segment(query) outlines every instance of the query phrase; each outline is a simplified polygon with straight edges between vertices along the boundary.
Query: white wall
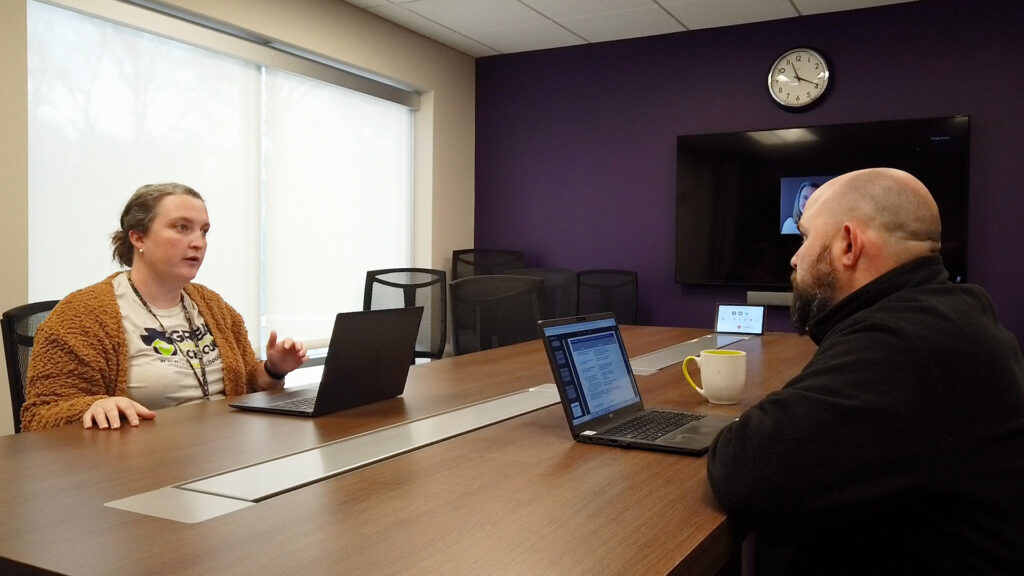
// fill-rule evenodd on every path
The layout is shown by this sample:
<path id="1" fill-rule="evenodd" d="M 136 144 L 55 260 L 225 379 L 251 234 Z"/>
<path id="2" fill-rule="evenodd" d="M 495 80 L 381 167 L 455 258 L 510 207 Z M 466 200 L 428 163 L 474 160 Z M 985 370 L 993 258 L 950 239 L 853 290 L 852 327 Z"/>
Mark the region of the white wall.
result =
<path id="1" fill-rule="evenodd" d="M 328 57 L 396 81 L 422 92 L 421 107 L 415 120 L 415 236 L 414 261 L 417 266 L 450 269 L 451 250 L 473 246 L 475 123 L 475 59 L 339 0 L 168 0 L 163 4 L 252 31 L 257 34 Z M 1 0 L 0 5 L 0 58 L 6 78 L 0 85 L 0 109 L 4 110 L 0 140 L 0 258 L 5 277 L 0 286 L 0 311 L 27 302 L 27 181 L 27 70 L 25 4 L 22 0 Z M 13 433 L 9 393 L 0 391 L 0 435 Z M 6 369 L 0 357 L 1 378 L 6 383 Z"/>

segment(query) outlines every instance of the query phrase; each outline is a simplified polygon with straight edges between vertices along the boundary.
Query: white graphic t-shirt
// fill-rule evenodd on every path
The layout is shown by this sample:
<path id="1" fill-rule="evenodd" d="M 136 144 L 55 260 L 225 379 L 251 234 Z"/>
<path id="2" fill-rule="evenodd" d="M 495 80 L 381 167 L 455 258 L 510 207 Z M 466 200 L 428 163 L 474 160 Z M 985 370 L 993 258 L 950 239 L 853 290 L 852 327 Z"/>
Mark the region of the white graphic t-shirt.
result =
<path id="1" fill-rule="evenodd" d="M 204 399 L 197 375 L 202 378 L 195 341 L 200 344 L 211 398 L 224 397 L 223 374 L 221 356 L 211 333 L 194 302 L 184 294 L 184 300 L 198 332 L 190 339 L 188 322 L 180 305 L 170 309 L 152 309 L 168 332 L 160 330 L 160 324 L 141 302 L 123 273 L 114 278 L 113 284 L 126 335 L 128 350 L 128 396 L 149 409 L 159 409 Z"/>

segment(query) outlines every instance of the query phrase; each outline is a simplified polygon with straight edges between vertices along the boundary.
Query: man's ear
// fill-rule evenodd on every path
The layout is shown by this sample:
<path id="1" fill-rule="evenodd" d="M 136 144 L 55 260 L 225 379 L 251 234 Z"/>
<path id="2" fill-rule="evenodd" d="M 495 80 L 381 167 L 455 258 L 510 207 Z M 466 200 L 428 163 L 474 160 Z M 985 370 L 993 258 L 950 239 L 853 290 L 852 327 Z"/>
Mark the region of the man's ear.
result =
<path id="1" fill-rule="evenodd" d="M 844 223 L 841 233 L 841 239 L 844 244 L 841 251 L 841 265 L 848 267 L 855 267 L 859 262 L 865 247 L 866 238 L 863 231 L 860 227 L 853 223 Z"/>

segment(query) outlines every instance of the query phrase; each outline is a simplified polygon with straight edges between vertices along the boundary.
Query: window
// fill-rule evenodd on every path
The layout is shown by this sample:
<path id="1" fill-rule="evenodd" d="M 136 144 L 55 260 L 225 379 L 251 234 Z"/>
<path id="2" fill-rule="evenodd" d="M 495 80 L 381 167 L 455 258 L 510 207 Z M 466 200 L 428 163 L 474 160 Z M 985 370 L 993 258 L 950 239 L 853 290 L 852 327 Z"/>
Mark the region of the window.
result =
<path id="1" fill-rule="evenodd" d="M 197 279 L 222 294 L 245 318 L 251 340 L 261 350 L 271 327 L 283 335 L 304 339 L 328 337 L 336 312 L 361 308 L 363 283 L 367 268 L 409 266 L 412 258 L 412 112 L 408 107 L 323 82 L 45 4 L 29 2 L 29 299 L 56 299 L 116 271 L 108 243 L 126 199 L 141 184 L 175 181 L 194 187 L 206 198 L 212 224 L 207 258 Z"/>

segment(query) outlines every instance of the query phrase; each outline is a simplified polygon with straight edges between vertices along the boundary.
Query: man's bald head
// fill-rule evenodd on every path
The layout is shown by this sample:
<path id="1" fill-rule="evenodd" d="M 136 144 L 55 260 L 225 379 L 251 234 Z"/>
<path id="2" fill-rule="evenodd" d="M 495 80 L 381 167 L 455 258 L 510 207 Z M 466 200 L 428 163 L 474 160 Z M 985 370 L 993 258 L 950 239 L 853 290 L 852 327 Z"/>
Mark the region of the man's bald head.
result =
<path id="1" fill-rule="evenodd" d="M 938 253 L 940 245 L 941 225 L 938 208 L 929 191 L 917 178 L 900 170 L 885 168 L 873 168 L 848 173 L 834 178 L 821 187 L 808 202 L 806 212 L 819 211 L 827 222 L 838 225 L 848 221 L 857 223 L 878 236 L 882 242 L 884 251 L 897 265 L 918 257 Z"/>
<path id="2" fill-rule="evenodd" d="M 895 268 L 912 260 L 939 252 L 941 227 L 937 205 L 924 185 L 911 175 L 898 170 L 878 168 L 847 173 L 828 181 L 810 197 L 798 226 L 805 240 L 791 259 L 794 289 L 791 315 L 795 324 L 802 332 L 817 317 L 850 294 Z"/>

